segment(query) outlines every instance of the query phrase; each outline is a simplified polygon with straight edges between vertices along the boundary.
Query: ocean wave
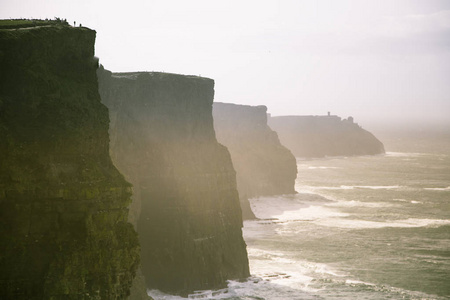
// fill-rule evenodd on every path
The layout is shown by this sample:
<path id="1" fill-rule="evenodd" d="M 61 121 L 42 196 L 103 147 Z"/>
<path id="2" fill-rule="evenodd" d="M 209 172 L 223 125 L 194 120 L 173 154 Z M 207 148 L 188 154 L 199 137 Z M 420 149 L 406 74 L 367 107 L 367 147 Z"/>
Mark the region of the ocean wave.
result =
<path id="1" fill-rule="evenodd" d="M 391 200 L 395 201 L 404 202 L 409 202 L 409 200 L 400 198 L 395 198 Z"/>
<path id="2" fill-rule="evenodd" d="M 345 217 L 349 216 L 349 214 L 336 211 L 337 210 L 330 209 L 323 206 L 311 206 L 297 210 L 291 211 L 286 211 L 281 214 L 272 216 L 278 219 L 284 221 L 314 221 L 320 219 L 326 219 L 340 217 Z"/>
<path id="3" fill-rule="evenodd" d="M 349 219 L 341 218 L 330 218 L 328 219 L 322 219 L 313 221 L 314 224 L 322 226 L 339 228 L 356 229 L 371 229 L 391 227 L 398 228 L 405 228 L 428 227 L 438 227 L 448 225 L 450 225 L 450 220 L 434 219 L 416 219 L 412 218 L 401 220 L 381 222 L 374 221 L 360 220 Z"/>
<path id="4" fill-rule="evenodd" d="M 185 298 L 180 296 L 172 295 L 164 293 L 158 290 L 148 290 L 147 293 L 150 296 L 154 299 L 157 300 L 181 300 L 188 299 L 190 298 Z"/>
<path id="5" fill-rule="evenodd" d="M 364 202 L 352 200 L 350 201 L 338 201 L 333 203 L 327 204 L 326 205 L 326 206 L 333 207 L 360 207 L 377 208 L 381 208 L 398 206 L 398 204 L 396 204 L 385 202 Z"/>
<path id="6" fill-rule="evenodd" d="M 253 198 L 249 199 L 250 204 L 253 212 L 257 218 L 262 219 L 267 219 L 276 218 L 280 220 L 288 220 L 289 218 L 284 217 L 280 219 L 278 217 L 286 214 L 290 214 L 291 211 L 298 211 L 307 208 L 312 205 L 316 204 L 320 204 L 332 202 L 331 200 L 319 195 L 310 193 L 298 193 L 298 194 L 287 196 L 281 196 L 263 197 Z"/>
<path id="7" fill-rule="evenodd" d="M 248 247 L 248 251 L 250 263 L 250 268 L 252 271 L 252 275 L 277 284 L 309 292 L 316 292 L 317 290 L 310 287 L 310 284 L 313 282 L 314 278 L 326 276 L 342 277 L 345 275 L 340 275 L 337 270 L 335 270 L 326 264 L 294 259 L 285 253 L 277 251 L 268 251 L 252 247 Z"/>
<path id="8" fill-rule="evenodd" d="M 308 166 L 307 169 L 341 169 L 338 167 L 334 167 L 318 166 Z"/>
<path id="9" fill-rule="evenodd" d="M 426 155 L 426 153 L 418 153 L 400 152 L 386 152 L 386 154 L 385 155 L 389 157 L 414 157 Z"/>
<path id="10" fill-rule="evenodd" d="M 154 300 L 175 300 L 198 299 L 216 299 L 262 300 L 266 299 L 275 300 L 300 299 L 310 300 L 318 298 L 314 295 L 318 290 L 307 287 L 314 278 L 295 272 L 290 275 L 284 272 L 270 271 L 259 275 L 253 275 L 244 282 L 229 280 L 227 288 L 218 290 L 207 290 L 197 291 L 191 294 L 186 298 L 164 293 L 158 290 L 151 290 L 147 292 Z"/>
<path id="11" fill-rule="evenodd" d="M 374 190 L 383 189 L 398 189 L 403 187 L 398 185 L 393 185 L 391 186 L 353 186 L 353 188 L 368 189 L 376 189 Z"/>
<path id="12" fill-rule="evenodd" d="M 414 200 L 410 200 L 399 198 L 395 198 L 391 200 L 394 200 L 392 201 L 404 202 L 408 202 L 414 204 L 422 204 L 425 202 Z"/>
<path id="13" fill-rule="evenodd" d="M 256 266 L 257 275 L 264 277 L 264 274 L 269 273 L 279 273 L 278 267 L 278 263 L 291 265 L 294 264 L 298 265 L 294 268 L 288 267 L 287 269 L 299 271 L 300 270 L 302 274 L 312 272 L 320 274 L 327 274 L 339 277 L 344 276 L 340 274 L 329 266 L 325 264 L 306 261 L 302 260 L 300 261 L 291 259 L 288 254 L 280 251 L 271 251 L 253 247 L 248 247 L 248 254 L 252 261 L 270 260 L 275 263 L 267 269 L 267 265 L 261 264 L 260 266 Z M 284 267 L 281 269 L 285 270 L 287 268 Z"/>
<path id="14" fill-rule="evenodd" d="M 450 191 L 450 186 L 449 186 L 445 188 L 439 188 L 441 187 L 437 188 L 424 188 L 424 190 L 437 191 Z"/>
<path id="15" fill-rule="evenodd" d="M 403 228 L 424 227 L 438 227 L 446 225 L 450 225 L 450 220 L 444 219 L 426 219 L 412 218 L 396 220 L 373 221 L 358 219 L 354 219 L 355 215 L 345 212 L 340 211 L 339 208 L 361 207 L 374 208 L 398 207 L 400 204 L 384 202 L 365 202 L 352 200 L 348 201 L 343 200 L 334 201 L 321 197 L 322 202 L 308 202 L 308 199 L 316 199 L 314 194 L 303 194 L 296 198 L 259 198 L 251 199 L 252 210 L 257 218 L 263 219 L 253 226 L 278 224 L 283 226 L 295 222 L 304 222 L 321 226 L 350 229 L 363 229 L 393 227 Z M 422 204 L 422 202 L 414 200 L 398 199 L 392 199 L 401 202 L 409 202 L 413 204 Z M 285 234 L 289 232 L 286 228 L 274 230 L 281 230 L 280 234 Z"/>
<path id="16" fill-rule="evenodd" d="M 307 300 L 327 299 L 333 291 L 339 292 L 343 295 L 347 295 L 352 299 L 362 298 L 367 299 L 398 299 L 402 298 L 411 299 L 444 299 L 419 292 L 405 290 L 384 285 L 378 285 L 352 278 L 347 274 L 342 274 L 338 271 L 325 264 L 301 260 L 297 261 L 290 258 L 288 254 L 278 251 L 271 251 L 250 247 L 248 249 L 252 274 L 246 281 L 239 281 L 229 280 L 226 288 L 215 290 L 207 290 L 197 291 L 185 297 L 167 294 L 157 290 L 151 290 L 147 292 L 154 300 L 191 300 L 195 299 L 226 300 L 262 300 L 266 299 L 275 300 L 294 300 L 298 299 Z"/>
<path id="17" fill-rule="evenodd" d="M 377 190 L 384 189 L 388 190 L 404 188 L 404 186 L 397 185 L 383 186 L 368 186 L 356 185 L 350 186 L 346 185 L 336 186 L 301 186 L 300 184 L 299 189 L 302 189 L 306 191 L 325 190 L 343 190 L 364 189 L 368 189 Z"/>
<path id="18" fill-rule="evenodd" d="M 257 218 L 264 220 L 268 220 L 272 223 L 277 223 L 289 221 L 312 221 L 323 218 L 342 217 L 346 217 L 350 214 L 340 212 L 323 205 L 316 205 L 299 201 L 287 201 L 283 200 L 277 201 L 274 199 L 251 199 L 252 210 Z"/>

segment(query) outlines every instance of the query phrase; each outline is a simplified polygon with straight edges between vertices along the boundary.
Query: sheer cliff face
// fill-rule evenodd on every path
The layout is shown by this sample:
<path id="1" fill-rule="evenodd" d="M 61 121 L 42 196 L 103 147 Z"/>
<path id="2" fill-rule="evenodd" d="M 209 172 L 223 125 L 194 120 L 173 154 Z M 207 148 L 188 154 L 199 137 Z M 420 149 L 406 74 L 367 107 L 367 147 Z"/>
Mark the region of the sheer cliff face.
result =
<path id="1" fill-rule="evenodd" d="M 135 217 L 142 248 L 142 269 L 148 287 L 173 293 L 186 294 L 195 290 L 223 287 L 228 279 L 244 278 L 249 276 L 247 253 L 241 230 L 242 221 L 233 166 L 227 149 L 216 141 L 212 119 L 213 81 L 205 78 L 159 73 L 115 73 L 99 72 L 99 81 L 102 100 L 110 109 L 111 121 L 111 149 L 114 162 L 134 186 L 132 213 Z"/>
<path id="2" fill-rule="evenodd" d="M 384 146 L 374 135 L 354 123 L 352 118 L 342 120 L 337 116 L 283 116 L 269 118 L 269 124 L 278 134 L 282 143 L 291 150 L 296 157 L 313 157 L 336 156 L 371 155 L 384 153 Z"/>
<path id="3" fill-rule="evenodd" d="M 218 141 L 228 148 L 237 174 L 237 184 L 245 219 L 254 217 L 249 207 L 248 198 L 259 196 L 295 193 L 294 187 L 297 174 L 296 160 L 290 151 L 280 144 L 277 134 L 267 126 L 267 108 L 263 106 L 251 106 L 222 103 L 214 103 L 213 115 L 215 129 Z"/>
<path id="4" fill-rule="evenodd" d="M 97 63 L 94 58 L 95 31 L 84 28 L 75 28 L 65 25 L 51 25 L 32 28 L 0 30 L 0 242 L 0 296 L 6 299 L 83 299 L 87 298 L 122 299 L 127 296 L 139 259 L 139 247 L 136 233 L 127 221 L 128 205 L 130 201 L 130 187 L 113 165 L 109 157 L 108 114 L 106 107 L 100 103 L 96 75 Z"/>

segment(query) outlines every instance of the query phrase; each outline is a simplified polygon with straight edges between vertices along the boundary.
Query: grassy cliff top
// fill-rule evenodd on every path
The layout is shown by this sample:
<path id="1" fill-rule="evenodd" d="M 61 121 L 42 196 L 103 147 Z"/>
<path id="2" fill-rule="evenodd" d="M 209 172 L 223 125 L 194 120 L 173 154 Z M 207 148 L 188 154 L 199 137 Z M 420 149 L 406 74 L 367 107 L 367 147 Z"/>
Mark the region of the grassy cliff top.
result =
<path id="1" fill-rule="evenodd" d="M 193 75 L 188 75 L 172 73 L 160 72 L 159 72 L 158 72 L 136 71 L 138 72 L 112 72 L 111 75 L 116 78 L 125 78 L 135 80 L 139 77 L 146 78 L 153 78 L 161 80 L 166 79 L 196 79 L 209 81 L 213 81 L 214 80 L 206 77 L 205 77 Z"/>
<path id="2" fill-rule="evenodd" d="M 57 18 L 53 20 L 25 19 L 18 19 L 0 20 L 0 29 L 14 29 L 27 28 L 31 27 L 55 25 L 64 26 L 70 26 L 68 22 L 64 19 L 65 20 Z"/>
<path id="3" fill-rule="evenodd" d="M 215 105 L 220 109 L 220 108 L 224 109 L 227 108 L 231 110 L 238 110 L 257 111 L 264 111 L 264 114 L 267 110 L 267 106 L 263 105 L 256 105 L 256 106 L 241 104 L 230 103 L 218 102 L 214 102 Z"/>

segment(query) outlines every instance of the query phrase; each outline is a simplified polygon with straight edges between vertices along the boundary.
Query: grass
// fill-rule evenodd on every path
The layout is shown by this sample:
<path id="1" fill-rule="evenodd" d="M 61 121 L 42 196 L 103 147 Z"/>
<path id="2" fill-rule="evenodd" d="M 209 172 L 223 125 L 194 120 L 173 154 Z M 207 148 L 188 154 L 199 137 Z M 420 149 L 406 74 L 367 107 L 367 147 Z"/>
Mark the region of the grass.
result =
<path id="1" fill-rule="evenodd" d="M 46 20 L 32 19 L 18 19 L 0 20 L 0 29 L 12 29 L 23 28 L 40 26 L 51 25 L 69 25 L 67 21 L 65 19 L 55 18 L 54 20 L 44 19 Z"/>

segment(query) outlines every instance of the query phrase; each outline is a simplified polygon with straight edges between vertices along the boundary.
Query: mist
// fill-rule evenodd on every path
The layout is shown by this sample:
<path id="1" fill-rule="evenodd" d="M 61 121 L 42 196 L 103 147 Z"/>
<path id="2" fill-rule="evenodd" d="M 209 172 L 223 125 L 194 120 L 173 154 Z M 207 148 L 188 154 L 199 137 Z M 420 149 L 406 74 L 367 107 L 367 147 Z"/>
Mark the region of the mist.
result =
<path id="1" fill-rule="evenodd" d="M 446 1 L 359 1 L 353 0 L 331 1 L 213 1 L 129 1 L 125 3 L 112 3 L 105 1 L 48 1 L 44 4 L 31 1 L 2 1 L 1 18 L 52 18 L 56 16 L 67 18 L 69 22 L 93 28 L 97 31 L 96 54 L 101 63 L 113 71 L 160 71 L 204 76 L 215 79 L 215 101 L 252 105 L 265 104 L 272 116 L 291 115 L 324 115 L 328 111 L 343 117 L 353 116 L 358 122 L 369 129 L 384 126 L 413 126 L 450 128 L 450 84 L 450 3 Z"/>

